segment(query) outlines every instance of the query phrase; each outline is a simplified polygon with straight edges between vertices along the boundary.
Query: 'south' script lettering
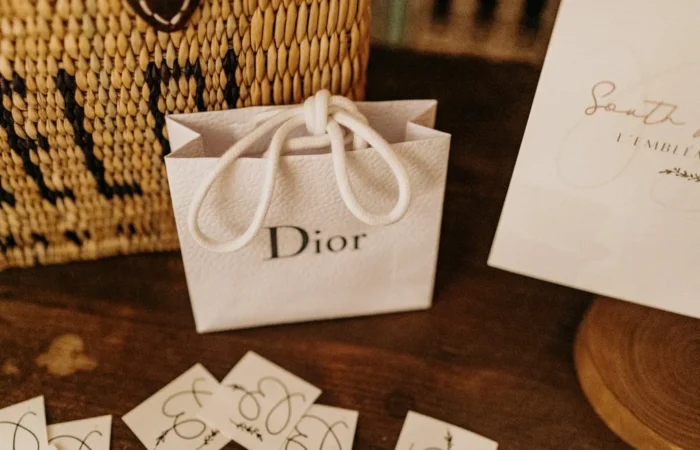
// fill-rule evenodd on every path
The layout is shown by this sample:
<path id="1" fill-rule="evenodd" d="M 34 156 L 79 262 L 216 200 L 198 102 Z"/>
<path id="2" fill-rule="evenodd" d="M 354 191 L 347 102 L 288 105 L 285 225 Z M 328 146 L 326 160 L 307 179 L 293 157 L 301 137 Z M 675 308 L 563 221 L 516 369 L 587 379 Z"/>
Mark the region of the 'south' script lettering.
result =
<path id="1" fill-rule="evenodd" d="M 643 104 L 635 107 L 621 106 L 616 103 L 613 96 L 617 90 L 617 86 L 615 82 L 606 80 L 597 83 L 592 87 L 591 92 L 593 103 L 585 109 L 585 114 L 589 116 L 595 115 L 601 112 L 605 113 L 622 115 L 639 120 L 645 125 L 653 126 L 665 124 L 678 127 L 682 127 L 688 124 L 678 118 L 680 106 L 676 104 L 671 103 L 661 100 L 644 100 Z M 700 138 L 700 128 L 693 133 L 693 138 Z"/>

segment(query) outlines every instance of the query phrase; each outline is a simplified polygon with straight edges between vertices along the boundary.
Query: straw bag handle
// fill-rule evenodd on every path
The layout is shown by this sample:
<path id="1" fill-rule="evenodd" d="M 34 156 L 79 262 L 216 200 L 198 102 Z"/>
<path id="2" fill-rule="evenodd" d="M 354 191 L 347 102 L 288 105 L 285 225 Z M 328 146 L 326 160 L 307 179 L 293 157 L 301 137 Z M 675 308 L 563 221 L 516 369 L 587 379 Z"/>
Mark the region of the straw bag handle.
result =
<path id="1" fill-rule="evenodd" d="M 222 156 L 214 170 L 207 176 L 193 196 L 188 217 L 188 229 L 192 236 L 203 247 L 212 252 L 229 252 L 241 249 L 251 241 L 261 228 L 271 202 L 280 156 L 283 150 L 323 147 L 330 143 L 334 172 L 340 195 L 350 212 L 361 221 L 373 226 L 394 224 L 405 215 L 411 200 L 410 182 L 406 170 L 387 141 L 371 128 L 352 102 L 341 96 L 332 96 L 325 89 L 305 101 L 304 105 L 284 110 L 268 120 L 235 144 Z M 259 203 L 251 223 L 242 235 L 229 241 L 219 241 L 204 234 L 199 225 L 199 217 L 203 203 L 212 185 L 226 169 L 236 161 L 252 144 L 277 127 L 265 156 L 267 160 L 264 181 Z M 378 214 L 368 211 L 357 201 L 347 174 L 344 136 L 341 125 L 355 133 L 356 145 L 360 138 L 369 142 L 391 169 L 398 183 L 399 197 L 393 209 L 388 214 Z M 285 141 L 290 132 L 305 124 L 311 136 Z"/>
<path id="2" fill-rule="evenodd" d="M 123 0 L 136 13 L 149 24 L 159 31 L 170 32 L 177 31 L 185 27 L 194 12 L 199 5 L 200 0 Z"/>

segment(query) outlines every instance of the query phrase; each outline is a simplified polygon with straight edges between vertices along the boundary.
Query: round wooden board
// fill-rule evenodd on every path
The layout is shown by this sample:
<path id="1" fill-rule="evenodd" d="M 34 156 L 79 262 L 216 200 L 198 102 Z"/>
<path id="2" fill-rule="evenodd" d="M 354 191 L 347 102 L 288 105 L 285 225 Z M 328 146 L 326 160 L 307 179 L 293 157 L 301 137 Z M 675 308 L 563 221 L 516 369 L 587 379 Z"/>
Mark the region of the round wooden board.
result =
<path id="1" fill-rule="evenodd" d="M 590 308 L 579 330 L 575 345 L 575 359 L 579 380 L 586 395 L 597 413 L 610 428 L 629 444 L 638 449 L 700 449 L 700 320 L 693 319 L 616 300 L 600 298 Z"/>

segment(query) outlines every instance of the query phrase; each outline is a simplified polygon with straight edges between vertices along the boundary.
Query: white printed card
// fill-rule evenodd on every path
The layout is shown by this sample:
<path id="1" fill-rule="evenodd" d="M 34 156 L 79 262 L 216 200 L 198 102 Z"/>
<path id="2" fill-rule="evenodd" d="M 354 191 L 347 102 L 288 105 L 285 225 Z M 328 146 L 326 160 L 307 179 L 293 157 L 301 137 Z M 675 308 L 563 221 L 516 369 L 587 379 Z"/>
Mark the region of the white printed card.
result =
<path id="1" fill-rule="evenodd" d="M 292 433 L 287 439 L 282 450 L 351 450 L 353 445 L 359 413 L 355 411 L 314 404 L 302 417 L 296 425 Z"/>
<path id="2" fill-rule="evenodd" d="M 202 366 L 199 363 L 124 416 L 123 420 L 148 450 L 221 450 L 229 441 L 216 430 L 211 429 L 206 423 L 197 417 L 199 410 L 212 396 L 219 385 L 218 381 Z"/>
<path id="3" fill-rule="evenodd" d="M 611 297 L 700 318 L 700 92 L 700 56 L 697 37 L 700 2 L 696 0 L 563 0 L 489 261 L 492 266 Z"/>
<path id="4" fill-rule="evenodd" d="M 395 450 L 495 450 L 499 447 L 497 443 L 472 432 L 438 420 L 413 412 L 409 411 Z"/>
<path id="5" fill-rule="evenodd" d="M 212 399 L 206 403 L 199 416 L 211 426 L 249 450 L 264 450 L 281 448 L 294 429 L 294 427 L 315 401 L 321 393 L 319 389 L 252 352 L 248 352 L 224 379 Z"/>
<path id="6" fill-rule="evenodd" d="M 58 450 L 110 450 L 112 420 L 112 416 L 108 415 L 94 418 L 50 425 L 47 428 L 48 442 Z"/>
<path id="7" fill-rule="evenodd" d="M 46 421 L 44 401 L 44 397 L 38 397 L 13 405 L 0 410 L 0 449 L 7 445 L 10 450 L 48 450 L 48 442 L 46 426 Z"/>

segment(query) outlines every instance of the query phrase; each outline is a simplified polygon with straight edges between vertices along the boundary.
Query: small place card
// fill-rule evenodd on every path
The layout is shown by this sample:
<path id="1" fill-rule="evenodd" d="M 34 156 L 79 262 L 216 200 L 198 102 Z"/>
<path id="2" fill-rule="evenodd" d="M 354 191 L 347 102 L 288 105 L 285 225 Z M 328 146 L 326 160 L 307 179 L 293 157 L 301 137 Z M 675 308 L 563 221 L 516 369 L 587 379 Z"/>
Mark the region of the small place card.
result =
<path id="1" fill-rule="evenodd" d="M 353 443 L 358 419 L 358 413 L 354 411 L 320 405 L 313 405 L 298 422 L 292 433 L 287 439 L 283 450 L 352 450 Z"/>
<path id="2" fill-rule="evenodd" d="M 124 421 L 148 450 L 220 450 L 230 441 L 206 425 L 197 415 L 201 407 L 212 397 L 213 393 L 219 385 L 216 379 L 202 366 L 198 364 L 188 371 L 123 417 Z"/>
<path id="3" fill-rule="evenodd" d="M 112 416 L 108 415 L 94 418 L 51 425 L 47 427 L 48 440 L 51 445 L 58 450 L 109 450 L 112 424 Z"/>
<path id="4" fill-rule="evenodd" d="M 9 445 L 9 449 L 14 450 L 48 450 L 48 441 L 46 427 L 46 423 L 44 401 L 44 397 L 36 397 L 36 398 L 16 404 L 0 410 L 0 444 L 5 445 Z"/>
<path id="5" fill-rule="evenodd" d="M 409 411 L 395 450 L 496 450 L 498 446 L 496 442 L 464 429 L 414 412 Z"/>
<path id="6" fill-rule="evenodd" d="M 231 439 L 250 450 L 277 449 L 282 447 L 297 423 L 322 392 L 319 389 L 250 351 L 241 360 L 224 379 L 211 400 L 207 402 L 201 411 L 199 417 Z"/>

